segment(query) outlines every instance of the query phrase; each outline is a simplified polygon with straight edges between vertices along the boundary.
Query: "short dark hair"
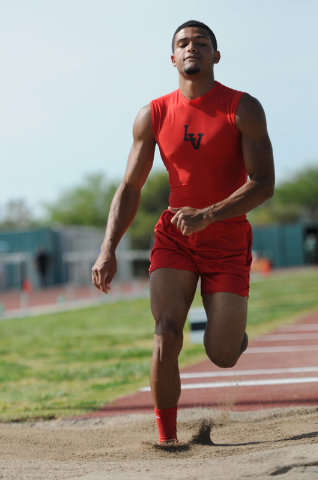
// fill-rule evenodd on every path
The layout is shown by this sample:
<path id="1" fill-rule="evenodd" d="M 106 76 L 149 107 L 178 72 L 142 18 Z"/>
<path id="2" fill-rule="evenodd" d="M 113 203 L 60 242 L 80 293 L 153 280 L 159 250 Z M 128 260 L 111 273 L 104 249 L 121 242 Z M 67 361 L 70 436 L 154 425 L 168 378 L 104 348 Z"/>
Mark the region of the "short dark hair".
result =
<path id="1" fill-rule="evenodd" d="M 195 27 L 205 29 L 208 33 L 211 40 L 212 44 L 214 50 L 217 51 L 217 41 L 215 36 L 213 32 L 208 26 L 203 23 L 199 21 L 193 20 L 191 20 L 184 23 L 177 28 L 173 36 L 172 41 L 172 52 L 174 52 L 174 45 L 175 37 L 178 32 L 184 28 L 191 27 Z"/>

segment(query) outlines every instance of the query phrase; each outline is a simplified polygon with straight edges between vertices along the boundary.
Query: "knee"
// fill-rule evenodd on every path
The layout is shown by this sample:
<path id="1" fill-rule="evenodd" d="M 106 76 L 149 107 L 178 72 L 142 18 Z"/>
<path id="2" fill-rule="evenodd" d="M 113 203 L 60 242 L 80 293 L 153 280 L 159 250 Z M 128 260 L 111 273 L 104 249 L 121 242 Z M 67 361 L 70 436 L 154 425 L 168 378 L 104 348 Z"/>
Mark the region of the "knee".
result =
<path id="1" fill-rule="evenodd" d="M 177 328 L 174 321 L 170 320 L 169 317 L 156 322 L 155 332 L 155 336 L 156 342 L 160 349 L 160 356 L 162 357 L 180 353 L 183 343 L 183 331 Z"/>
<path id="2" fill-rule="evenodd" d="M 216 347 L 205 345 L 206 354 L 211 361 L 217 366 L 221 368 L 232 368 L 236 364 L 239 357 L 238 352 L 228 349 L 224 347 L 220 349 L 220 346 L 214 346 Z"/>
<path id="3" fill-rule="evenodd" d="M 207 356 L 214 364 L 221 368 L 231 368 L 236 365 L 237 362 L 242 353 L 247 349 L 248 343 L 248 337 L 245 331 L 241 344 L 237 345 L 236 343 L 228 344 L 219 342 L 219 343 L 208 341 L 206 335 L 204 338 L 204 344 Z"/>
<path id="4" fill-rule="evenodd" d="M 230 356 L 223 352 L 220 354 L 216 354 L 210 355 L 208 354 L 209 359 L 217 366 L 221 368 L 230 368 L 234 367 L 237 362 L 237 358 Z"/>

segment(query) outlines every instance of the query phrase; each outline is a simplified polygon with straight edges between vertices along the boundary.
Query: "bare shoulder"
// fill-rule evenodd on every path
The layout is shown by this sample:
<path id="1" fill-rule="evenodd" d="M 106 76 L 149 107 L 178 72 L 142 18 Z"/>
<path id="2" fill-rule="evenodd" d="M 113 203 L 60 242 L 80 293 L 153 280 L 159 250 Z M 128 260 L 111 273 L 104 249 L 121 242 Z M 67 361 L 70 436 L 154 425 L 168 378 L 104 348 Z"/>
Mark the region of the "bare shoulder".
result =
<path id="1" fill-rule="evenodd" d="M 263 131 L 267 132 L 266 118 L 264 110 L 260 102 L 254 97 L 246 93 L 244 93 L 239 103 L 236 114 L 236 125 L 238 129 L 242 134 L 250 132 Z"/>
<path id="2" fill-rule="evenodd" d="M 123 184 L 136 191 L 140 191 L 149 174 L 152 167 L 156 142 L 153 134 L 151 116 L 151 108 L 149 104 L 140 110 L 135 120 L 133 128 L 133 144 L 129 153 L 127 165 L 123 181 Z"/>
<path id="3" fill-rule="evenodd" d="M 155 142 L 152 126 L 151 108 L 150 103 L 140 110 L 135 120 L 133 128 L 133 134 L 134 140 L 152 141 Z"/>

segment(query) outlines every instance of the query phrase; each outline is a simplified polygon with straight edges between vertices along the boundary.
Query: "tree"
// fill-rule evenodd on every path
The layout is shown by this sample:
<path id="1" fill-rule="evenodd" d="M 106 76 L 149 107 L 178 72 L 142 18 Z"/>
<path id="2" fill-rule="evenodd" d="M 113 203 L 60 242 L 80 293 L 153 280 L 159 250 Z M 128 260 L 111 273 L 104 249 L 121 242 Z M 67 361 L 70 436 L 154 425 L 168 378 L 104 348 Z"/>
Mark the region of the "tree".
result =
<path id="1" fill-rule="evenodd" d="M 12 199 L 7 202 L 4 207 L 1 213 L 1 218 L 0 227 L 3 231 L 3 229 L 22 229 L 29 228 L 35 224 L 32 214 L 24 199 Z"/>
<path id="2" fill-rule="evenodd" d="M 102 174 L 91 174 L 86 177 L 81 185 L 72 188 L 62 193 L 55 203 L 45 204 L 44 207 L 47 210 L 49 222 L 67 225 L 81 225 L 101 227 L 105 227 L 112 197 L 116 189 L 116 185 L 112 183 L 110 185 Z"/>
<path id="3" fill-rule="evenodd" d="M 102 174 L 91 174 L 86 177 L 81 185 L 72 188 L 62 193 L 55 203 L 45 205 L 48 215 L 48 219 L 50 223 L 58 223 L 66 225 L 83 225 L 100 227 L 105 228 L 111 202 L 118 185 L 108 183 Z M 149 249 L 154 232 L 154 227 L 161 214 L 169 206 L 169 189 L 168 176 L 166 172 L 160 171 L 158 172 L 153 172 L 147 180 L 142 190 L 141 195 L 139 208 L 135 218 L 127 233 L 131 236 L 133 248 L 140 249 Z"/>
<path id="4" fill-rule="evenodd" d="M 248 214 L 248 218 L 252 224 L 266 224 L 275 222 L 284 223 L 294 222 L 306 220 L 309 221 L 318 221 L 318 167 L 308 167 L 287 181 L 282 183 L 276 187 L 274 197 Z"/>
<path id="5" fill-rule="evenodd" d="M 296 175 L 291 181 L 283 183 L 276 191 L 275 200 L 276 205 L 291 208 L 298 211 L 299 217 L 304 215 L 310 220 L 318 220 L 318 167 L 315 168 L 308 168 L 302 173 Z"/>

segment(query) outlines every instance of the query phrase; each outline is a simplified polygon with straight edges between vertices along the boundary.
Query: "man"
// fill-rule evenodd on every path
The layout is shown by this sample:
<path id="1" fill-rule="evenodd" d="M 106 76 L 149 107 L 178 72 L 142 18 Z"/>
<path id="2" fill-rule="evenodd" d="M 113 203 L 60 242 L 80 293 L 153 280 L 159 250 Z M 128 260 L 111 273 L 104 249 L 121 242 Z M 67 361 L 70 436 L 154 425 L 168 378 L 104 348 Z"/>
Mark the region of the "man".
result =
<path id="1" fill-rule="evenodd" d="M 43 246 L 39 246 L 37 249 L 35 260 L 36 266 L 39 274 L 41 287 L 44 288 L 48 286 L 48 278 L 47 278 L 50 265 L 51 261 L 51 259 L 50 255 L 46 251 Z"/>
<path id="2" fill-rule="evenodd" d="M 244 215 L 271 197 L 274 189 L 274 172 L 272 148 L 267 131 L 265 115 L 259 102 L 248 94 L 229 89 L 214 80 L 214 65 L 221 61 L 214 33 L 202 22 L 190 21 L 180 26 L 173 36 L 171 60 L 179 75 L 179 90 L 153 101 L 139 112 L 133 127 L 133 141 L 124 178 L 115 195 L 111 207 L 105 236 L 99 257 L 93 269 L 93 284 L 107 294 L 116 269 L 115 251 L 120 239 L 134 218 L 138 207 L 141 189 L 152 167 L 156 142 L 169 175 L 170 190 L 169 207 L 162 215 L 155 228 L 156 236 L 151 256 L 150 277 L 151 308 L 155 322 L 154 348 L 150 374 L 150 380 L 159 432 L 159 442 L 177 441 L 176 427 L 177 405 L 181 390 L 178 363 L 178 356 L 182 348 L 184 324 L 196 290 L 198 278 L 201 277 L 201 293 L 208 320 L 204 340 L 206 352 L 211 361 L 220 367 L 233 367 L 249 343 L 245 332 L 251 256 L 251 228 Z"/>

